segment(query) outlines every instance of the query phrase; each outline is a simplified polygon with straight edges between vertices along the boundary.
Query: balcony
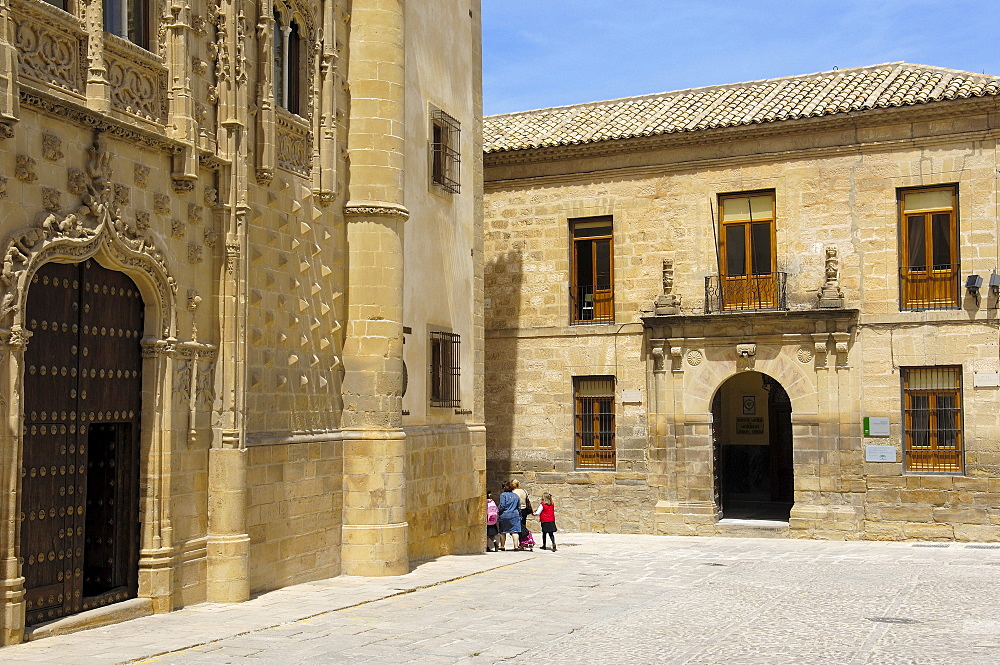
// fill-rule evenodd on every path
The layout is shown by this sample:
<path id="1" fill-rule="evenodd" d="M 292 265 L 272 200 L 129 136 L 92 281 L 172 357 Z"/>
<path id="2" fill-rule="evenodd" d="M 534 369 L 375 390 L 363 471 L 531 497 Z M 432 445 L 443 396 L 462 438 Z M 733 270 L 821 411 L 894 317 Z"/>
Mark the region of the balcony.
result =
<path id="1" fill-rule="evenodd" d="M 921 310 L 954 309 L 959 307 L 960 277 L 960 265 L 941 265 L 930 267 L 904 267 L 900 269 L 900 305 L 902 310 Z"/>
<path id="2" fill-rule="evenodd" d="M 614 323 L 614 297 L 612 285 L 602 286 L 588 285 L 584 286 L 570 287 L 571 319 L 571 324 Z"/>
<path id="3" fill-rule="evenodd" d="M 787 274 L 783 272 L 735 276 L 715 275 L 705 277 L 705 313 L 748 311 L 783 311 L 788 309 L 787 305 L 786 288 Z"/>

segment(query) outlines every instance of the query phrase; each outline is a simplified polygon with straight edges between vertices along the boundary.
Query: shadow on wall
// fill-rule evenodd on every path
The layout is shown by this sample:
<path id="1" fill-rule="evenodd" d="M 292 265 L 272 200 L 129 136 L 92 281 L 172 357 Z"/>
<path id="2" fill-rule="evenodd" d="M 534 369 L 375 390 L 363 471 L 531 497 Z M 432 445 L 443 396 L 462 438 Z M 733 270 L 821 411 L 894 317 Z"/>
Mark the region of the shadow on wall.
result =
<path id="1" fill-rule="evenodd" d="M 517 357 L 517 339 L 510 334 L 519 327 L 523 273 L 522 251 L 515 249 L 486 262 L 484 276 L 485 296 L 489 304 L 485 309 L 485 415 L 487 436 L 486 457 L 486 475 L 487 487 L 498 499 L 500 484 L 512 476 L 511 456 L 513 449 L 518 372 Z"/>

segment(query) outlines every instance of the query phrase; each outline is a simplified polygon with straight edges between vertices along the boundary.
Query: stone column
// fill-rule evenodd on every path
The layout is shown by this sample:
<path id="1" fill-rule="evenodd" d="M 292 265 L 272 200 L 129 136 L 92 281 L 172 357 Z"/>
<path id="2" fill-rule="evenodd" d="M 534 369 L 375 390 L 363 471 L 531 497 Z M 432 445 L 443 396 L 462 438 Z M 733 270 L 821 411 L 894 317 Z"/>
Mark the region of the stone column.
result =
<path id="1" fill-rule="evenodd" d="M 240 602 L 249 598 L 249 537 L 246 532 L 246 449 L 238 447 L 209 449 L 208 509 L 210 529 L 207 545 L 208 567 L 207 576 L 208 580 L 207 599 L 214 602 Z"/>
<path id="2" fill-rule="evenodd" d="M 0 582 L 0 646 L 22 642 L 24 627 L 24 581 L 17 555 L 20 533 L 19 504 L 21 455 L 21 393 L 24 351 L 29 333 L 16 326 L 11 331 L 0 330 L 0 477 L 3 499 L 0 503 L 0 572 L 3 578 Z"/>
<path id="3" fill-rule="evenodd" d="M 348 252 L 348 318 L 344 351 L 344 457 L 342 571 L 349 575 L 398 575 L 409 571 L 405 494 L 405 435 L 401 428 L 403 260 L 403 224 L 409 214 L 403 205 L 404 177 L 404 13 L 402 0 L 355 0 L 352 12 L 348 79 L 351 93 L 351 113 L 348 139 L 350 191 L 346 208 Z"/>
<path id="4" fill-rule="evenodd" d="M 244 53 L 248 41 L 246 17 L 256 11 L 247 0 L 220 0 L 218 7 L 216 85 L 220 95 L 217 109 L 219 153 L 230 165 L 221 169 L 218 177 L 220 209 L 225 228 L 225 268 L 220 277 L 218 310 L 221 322 L 221 339 L 216 377 L 218 414 L 209 452 L 208 523 L 207 548 L 207 600 L 217 602 L 237 602 L 249 599 L 250 538 L 246 528 L 247 499 L 246 470 L 246 396 L 248 244 L 248 219 L 249 213 L 248 176 L 252 166 L 248 146 L 248 116 L 251 100 L 246 59 Z"/>

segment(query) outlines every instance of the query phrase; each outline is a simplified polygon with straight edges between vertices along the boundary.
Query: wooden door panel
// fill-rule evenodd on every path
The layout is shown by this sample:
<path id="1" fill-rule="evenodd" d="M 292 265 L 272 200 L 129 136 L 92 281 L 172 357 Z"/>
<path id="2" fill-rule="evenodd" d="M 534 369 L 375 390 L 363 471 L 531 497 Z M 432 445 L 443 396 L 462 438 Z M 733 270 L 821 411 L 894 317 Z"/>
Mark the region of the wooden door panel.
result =
<path id="1" fill-rule="evenodd" d="M 25 321 L 32 335 L 25 352 L 24 404 L 25 418 L 23 436 L 20 558 L 25 579 L 26 625 L 32 625 L 84 609 L 135 596 L 138 558 L 138 440 L 140 407 L 142 300 L 130 278 L 89 261 L 83 264 L 45 264 L 31 280 Z M 101 444 L 95 454 L 91 452 L 91 429 L 96 427 Z M 104 428 L 114 419 L 110 446 Z M 105 585 L 96 591 L 85 577 Z"/>
<path id="2" fill-rule="evenodd" d="M 86 532 L 83 589 L 85 610 L 135 596 L 137 584 L 138 536 L 138 443 L 141 388 L 141 363 L 142 299 L 135 284 L 123 273 L 107 270 L 92 261 L 83 265 L 81 304 L 82 356 L 80 388 L 81 411 L 86 411 L 88 420 L 87 432 L 80 442 L 87 450 L 87 487 Z"/>
<path id="3" fill-rule="evenodd" d="M 72 610 L 75 600 L 75 571 L 83 568 L 80 560 L 83 550 L 82 512 L 77 515 L 80 463 L 77 442 L 78 415 L 77 408 L 79 344 L 79 271 L 75 265 L 47 264 L 32 279 L 26 311 L 26 324 L 32 336 L 25 352 L 25 422 L 23 435 L 20 556 L 25 583 L 26 620 L 29 625 L 56 618 Z"/>

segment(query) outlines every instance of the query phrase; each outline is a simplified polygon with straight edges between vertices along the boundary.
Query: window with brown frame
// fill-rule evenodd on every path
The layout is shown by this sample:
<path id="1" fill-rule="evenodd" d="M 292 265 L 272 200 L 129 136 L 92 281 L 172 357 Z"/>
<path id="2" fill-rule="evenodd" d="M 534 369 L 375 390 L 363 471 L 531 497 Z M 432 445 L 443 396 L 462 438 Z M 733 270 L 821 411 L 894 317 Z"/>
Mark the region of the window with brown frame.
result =
<path id="1" fill-rule="evenodd" d="M 903 190 L 899 191 L 900 227 L 900 308 L 906 310 L 948 309 L 960 307 L 960 270 L 958 250 L 957 205 L 957 186 L 940 187 Z"/>
<path id="2" fill-rule="evenodd" d="M 963 468 L 961 367 L 924 367 L 920 368 L 903 368 L 902 373 L 904 423 L 904 467 L 907 472 L 919 472 L 960 473 Z"/>
<path id="3" fill-rule="evenodd" d="M 570 231 L 572 239 L 572 269 L 570 293 L 572 323 L 614 323 L 614 287 L 613 224 L 611 217 L 593 218 L 570 220 Z"/>
<path id="4" fill-rule="evenodd" d="M 432 183 L 451 193 L 460 193 L 460 125 L 457 120 L 439 109 L 434 109 L 431 114 L 431 177 Z"/>
<path id="5" fill-rule="evenodd" d="M 460 407 L 460 335 L 441 331 L 431 331 L 430 336 L 430 405 L 438 407 Z"/>
<path id="6" fill-rule="evenodd" d="M 585 469 L 615 469 L 616 463 L 615 438 L 615 377 L 611 376 L 574 377 L 574 404 L 576 468 Z"/>
<path id="7" fill-rule="evenodd" d="M 784 306 L 783 290 L 784 281 L 776 270 L 775 227 L 775 195 L 773 191 L 725 195 L 719 197 L 720 221 L 719 251 L 720 269 L 719 287 L 722 311 L 778 309 Z"/>

